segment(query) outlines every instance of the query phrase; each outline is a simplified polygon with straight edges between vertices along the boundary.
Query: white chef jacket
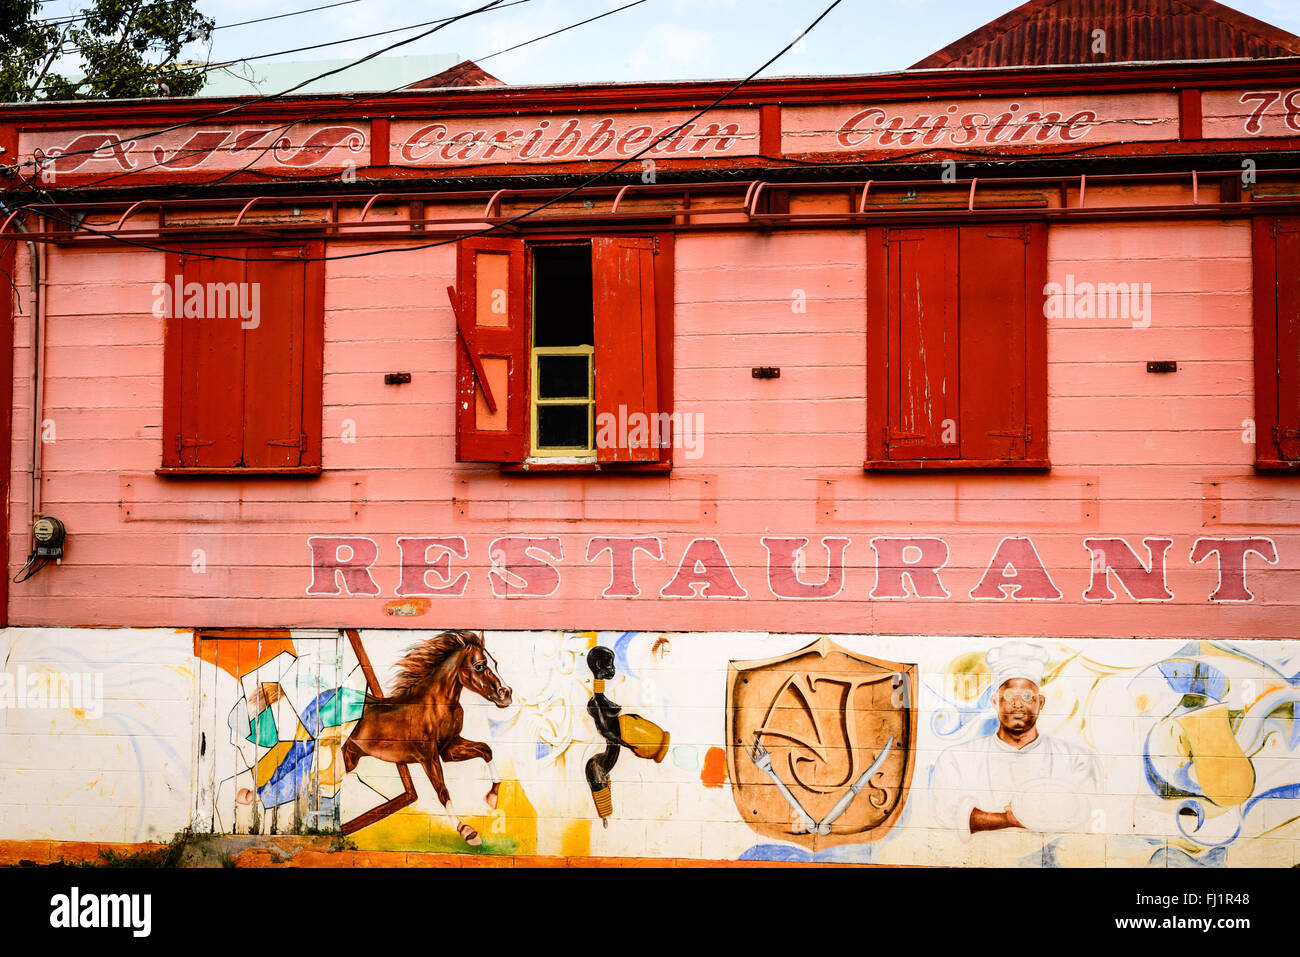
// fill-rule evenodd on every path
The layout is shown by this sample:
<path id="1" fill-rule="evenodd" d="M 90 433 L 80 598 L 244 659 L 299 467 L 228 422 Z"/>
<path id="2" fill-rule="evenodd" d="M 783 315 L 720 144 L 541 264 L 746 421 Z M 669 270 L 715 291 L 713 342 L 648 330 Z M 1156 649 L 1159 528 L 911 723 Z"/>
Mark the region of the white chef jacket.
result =
<path id="1" fill-rule="evenodd" d="M 995 733 L 946 749 L 936 761 L 930 779 L 933 806 L 941 826 L 956 829 L 965 840 L 970 838 L 969 818 L 973 808 L 999 814 L 1010 804 L 1016 817 L 1031 831 L 1067 831 L 1085 824 L 1093 807 L 1087 796 L 1101 794 L 1102 770 L 1099 757 L 1090 749 L 1042 734 L 1020 750 L 1002 741 Z"/>

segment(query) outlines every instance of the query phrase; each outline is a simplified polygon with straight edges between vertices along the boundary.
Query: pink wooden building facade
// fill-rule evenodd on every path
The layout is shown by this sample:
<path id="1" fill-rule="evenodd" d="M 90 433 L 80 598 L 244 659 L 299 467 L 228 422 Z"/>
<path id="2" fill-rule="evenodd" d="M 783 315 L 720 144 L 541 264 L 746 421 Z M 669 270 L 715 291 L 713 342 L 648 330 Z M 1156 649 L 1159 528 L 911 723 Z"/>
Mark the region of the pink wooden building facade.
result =
<path id="1" fill-rule="evenodd" d="M 1182 857 L 1290 865 L 1297 857 L 1298 757 L 1272 723 L 1295 721 L 1300 396 L 1299 66 L 1280 60 L 930 71 L 853 78 L 757 81 L 724 98 L 728 83 L 432 90 L 369 98 L 12 107 L 0 111 L 0 143 L 18 162 L 4 224 L 13 316 L 8 578 L 25 568 L 35 516 L 55 516 L 68 530 L 62 558 L 8 589 L 7 626 L 17 661 L 109 675 L 109 699 L 141 708 L 159 744 L 146 762 L 182 795 L 122 794 L 124 779 L 38 815 L 10 793 L 4 836 L 149 835 L 133 814 L 220 829 L 292 829 L 320 814 L 378 846 L 461 847 L 466 822 L 488 849 L 671 856 L 903 860 L 942 837 L 969 863 L 1173 863 Z M 361 710 L 319 717 L 349 689 L 386 694 L 403 648 L 449 629 L 481 630 L 511 704 L 464 696 L 469 723 L 497 751 L 488 816 L 456 806 L 369 755 L 370 789 L 397 805 L 352 796 L 339 763 Z M 1025 799 L 1022 827 L 983 834 L 949 815 L 942 757 L 992 729 L 999 647 L 1040 661 L 1044 729 L 1099 761 L 1086 814 L 1054 820 Z M 583 765 L 598 738 L 583 709 L 593 689 L 586 658 L 600 644 L 618 652 L 610 696 L 672 734 L 657 762 L 628 754 L 614 771 L 614 822 L 597 830 Z M 59 728 L 79 756 L 56 758 L 34 730 L 15 735 L 10 753 L 40 789 L 142 730 Z M 765 745 L 817 824 L 871 759 L 886 755 L 873 808 L 809 830 L 755 769 L 754 742 Z M 306 660 L 332 677 L 302 684 Z"/>

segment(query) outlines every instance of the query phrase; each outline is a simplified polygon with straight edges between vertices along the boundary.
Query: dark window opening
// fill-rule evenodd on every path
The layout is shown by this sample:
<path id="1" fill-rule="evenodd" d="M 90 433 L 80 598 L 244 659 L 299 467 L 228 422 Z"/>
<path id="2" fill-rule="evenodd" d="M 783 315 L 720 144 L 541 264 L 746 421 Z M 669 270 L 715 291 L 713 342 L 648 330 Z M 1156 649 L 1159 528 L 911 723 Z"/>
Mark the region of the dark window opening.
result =
<path id="1" fill-rule="evenodd" d="M 533 455 L 588 455 L 594 453 L 594 321 L 591 246 L 534 246 L 533 251 L 533 306 L 532 389 L 533 420 L 532 451 Z"/>

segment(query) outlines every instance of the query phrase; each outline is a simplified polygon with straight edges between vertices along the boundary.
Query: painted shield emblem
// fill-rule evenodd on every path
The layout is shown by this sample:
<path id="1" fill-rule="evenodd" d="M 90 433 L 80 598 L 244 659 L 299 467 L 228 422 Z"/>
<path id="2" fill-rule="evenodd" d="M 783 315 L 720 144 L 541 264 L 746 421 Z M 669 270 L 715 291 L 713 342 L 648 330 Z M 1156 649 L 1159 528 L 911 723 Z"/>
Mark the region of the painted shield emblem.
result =
<path id="1" fill-rule="evenodd" d="M 733 795 L 742 818 L 758 833 L 816 850 L 840 844 L 873 841 L 885 835 L 902 813 L 914 768 L 916 666 L 874 659 L 848 652 L 824 637 L 796 652 L 768 659 L 730 662 L 728 670 L 727 705 L 727 762 Z"/>

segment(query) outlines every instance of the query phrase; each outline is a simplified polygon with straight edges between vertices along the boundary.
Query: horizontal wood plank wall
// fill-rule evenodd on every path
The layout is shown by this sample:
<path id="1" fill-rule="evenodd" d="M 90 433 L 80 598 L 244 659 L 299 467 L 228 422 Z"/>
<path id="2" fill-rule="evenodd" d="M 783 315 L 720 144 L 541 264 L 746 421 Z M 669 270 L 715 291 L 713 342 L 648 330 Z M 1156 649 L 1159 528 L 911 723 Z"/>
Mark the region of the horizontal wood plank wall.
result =
<path id="1" fill-rule="evenodd" d="M 1048 234 L 1050 281 L 1150 283 L 1151 325 L 1135 329 L 1131 318 L 1053 318 L 1048 321 L 1050 473 L 865 474 L 865 241 L 859 230 L 683 234 L 675 245 L 675 410 L 703 417 L 700 457 L 676 450 L 672 475 L 522 475 L 454 462 L 455 328 L 445 289 L 456 281 L 454 246 L 329 262 L 326 267 L 323 476 L 257 480 L 160 478 L 164 322 L 151 314 L 153 283 L 163 281 L 163 255 L 133 250 L 51 251 L 45 411 L 55 438 L 45 445 L 44 509 L 68 526 L 67 559 L 12 590 L 10 621 L 17 625 L 313 626 L 733 630 L 1088 636 L 1292 637 L 1300 612 L 1300 499 L 1294 479 L 1255 476 L 1243 430 L 1253 413 L 1250 224 L 1243 221 L 1052 225 Z M 1174 539 L 1166 557 L 1171 603 L 1137 603 L 1115 584 L 1115 602 L 1083 602 L 1091 574 L 1085 537 L 1124 537 L 1144 560 L 1143 536 Z M 470 555 L 451 566 L 472 576 L 463 598 L 431 598 L 426 615 L 394 616 L 399 536 L 464 536 Z M 949 600 L 872 601 L 875 536 L 944 538 L 951 552 L 941 575 Z M 560 537 L 562 583 L 551 598 L 493 598 L 488 579 L 490 542 L 505 535 Z M 776 600 L 768 586 L 763 535 L 810 537 L 806 581 L 825 577 L 824 536 L 849 537 L 844 590 L 831 601 Z M 31 422 L 30 305 L 25 288 L 15 333 L 11 576 L 26 555 Z M 1029 536 L 1064 597 L 1058 602 L 973 601 L 969 598 L 1003 536 Z M 377 596 L 309 597 L 311 536 L 366 536 L 378 543 Z M 660 599 L 688 543 L 699 536 L 719 539 L 748 599 Z M 1214 557 L 1193 566 L 1188 555 L 1197 537 L 1265 536 L 1277 543 L 1278 565 L 1248 557 L 1249 604 L 1211 603 L 1219 572 Z M 658 536 L 664 560 L 637 556 L 638 598 L 598 599 L 610 582 L 609 554 L 585 561 L 590 536 Z M 1176 359 L 1176 374 L 1147 374 L 1152 359 Z M 754 366 L 780 366 L 779 379 L 753 379 Z M 411 372 L 409 385 L 384 385 L 385 372 Z M 23 246 L 15 275 L 28 275 Z"/>

